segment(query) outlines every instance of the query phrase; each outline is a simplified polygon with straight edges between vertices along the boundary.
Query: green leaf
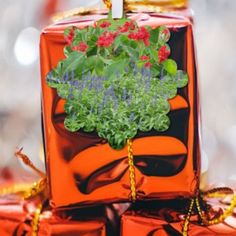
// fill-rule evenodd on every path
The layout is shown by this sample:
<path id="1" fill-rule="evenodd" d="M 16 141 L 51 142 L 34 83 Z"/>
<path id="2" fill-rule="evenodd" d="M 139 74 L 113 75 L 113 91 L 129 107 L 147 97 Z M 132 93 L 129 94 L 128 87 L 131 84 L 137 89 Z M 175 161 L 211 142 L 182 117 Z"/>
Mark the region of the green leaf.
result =
<path id="1" fill-rule="evenodd" d="M 162 63 L 164 67 L 164 68 L 167 72 L 167 73 L 171 75 L 175 75 L 177 72 L 177 65 L 175 61 L 171 59 L 168 59 Z"/>
<path id="2" fill-rule="evenodd" d="M 178 88 L 180 88 L 185 87 L 188 83 L 188 77 L 187 73 L 182 71 L 183 70 L 178 70 L 176 76 L 176 84 Z"/>
<path id="3" fill-rule="evenodd" d="M 170 124 L 170 120 L 168 116 L 167 115 L 159 114 L 161 115 L 157 115 L 155 118 L 155 122 L 154 129 L 158 131 L 163 132 L 167 130 L 169 128 Z"/>
<path id="4" fill-rule="evenodd" d="M 159 28 L 154 28 L 156 29 L 151 30 L 150 35 L 150 40 L 152 43 L 157 44 L 159 39 Z"/>
<path id="5" fill-rule="evenodd" d="M 95 71 L 97 75 L 102 76 L 104 71 L 104 64 L 100 57 L 97 57 L 95 63 Z"/>
<path id="6" fill-rule="evenodd" d="M 81 66 L 83 62 L 85 55 L 83 53 L 73 52 L 72 52 L 68 58 L 64 60 L 62 66 L 63 64 L 63 74 L 62 76 L 66 74 L 67 72 L 71 72 L 75 70 Z"/>
<path id="7" fill-rule="evenodd" d="M 65 46 L 64 51 L 64 55 L 68 58 L 71 52 L 73 52 L 70 46 Z"/>
<path id="8" fill-rule="evenodd" d="M 118 61 L 110 65 L 105 68 L 104 69 L 105 76 L 110 77 L 111 77 L 115 76 L 115 78 L 117 74 L 121 75 L 125 73 L 125 68 L 127 67 L 128 63 L 128 62 L 129 61 L 125 60 L 120 61 L 122 60 Z"/>

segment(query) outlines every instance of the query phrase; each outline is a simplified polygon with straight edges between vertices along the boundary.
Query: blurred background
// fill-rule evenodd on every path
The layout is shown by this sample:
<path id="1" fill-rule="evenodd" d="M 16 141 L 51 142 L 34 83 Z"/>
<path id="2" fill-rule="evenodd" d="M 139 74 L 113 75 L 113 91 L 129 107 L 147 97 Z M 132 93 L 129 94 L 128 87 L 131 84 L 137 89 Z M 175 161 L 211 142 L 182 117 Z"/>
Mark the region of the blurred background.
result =
<path id="1" fill-rule="evenodd" d="M 102 5 L 100 0 L 60 0 L 56 1 L 48 0 L 0 0 L 0 129 L 0 183 L 6 178 L 14 178 L 18 175 L 23 178 L 25 171 L 29 169 L 19 162 L 14 156 L 16 148 L 24 147 L 24 151 L 39 168 L 44 170 L 41 127 L 40 92 L 39 45 L 40 30 L 49 23 L 51 15 L 58 11 L 65 10 L 80 6 L 87 6 Z M 194 13 L 196 47 L 199 71 L 202 118 L 202 186 L 228 186 L 236 188 L 236 80 L 235 72 L 236 62 L 234 52 L 236 52 L 236 29 L 235 25 L 236 19 L 236 0 L 191 0 L 190 4 Z M 13 175 L 9 170 L 9 166 L 15 170 Z"/>

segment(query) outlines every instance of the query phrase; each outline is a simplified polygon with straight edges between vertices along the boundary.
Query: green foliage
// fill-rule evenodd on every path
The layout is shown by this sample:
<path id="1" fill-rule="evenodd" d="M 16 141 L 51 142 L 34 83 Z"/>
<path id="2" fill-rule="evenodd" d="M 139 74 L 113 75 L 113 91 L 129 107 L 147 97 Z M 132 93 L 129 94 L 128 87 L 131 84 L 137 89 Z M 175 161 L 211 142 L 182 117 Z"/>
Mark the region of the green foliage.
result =
<path id="1" fill-rule="evenodd" d="M 177 65 L 175 61 L 167 58 L 159 64 L 158 51 L 164 45 L 168 46 L 167 42 L 170 36 L 169 30 L 163 26 L 158 28 L 152 29 L 148 27 L 139 28 L 135 22 L 125 19 L 115 20 L 111 19 L 98 21 L 96 27 L 88 27 L 84 29 L 68 28 L 65 31 L 65 37 L 69 37 L 72 31 L 73 38 L 69 44 L 65 46 L 64 51 L 66 58 L 58 63 L 57 67 L 50 72 L 47 77 L 47 82 L 50 87 L 57 89 L 58 95 L 66 100 L 65 111 L 67 114 L 64 124 L 69 131 L 74 132 L 81 130 L 85 132 L 97 132 L 99 136 L 107 140 L 111 147 L 115 149 L 122 149 L 128 140 L 134 138 L 138 131 L 148 132 L 153 129 L 160 131 L 164 131 L 169 128 L 170 122 L 168 115 L 170 108 L 168 100 L 176 96 L 177 88 L 181 88 L 187 85 L 188 81 L 188 77 L 186 73 L 177 69 Z M 140 33 L 141 29 L 143 34 Z"/>

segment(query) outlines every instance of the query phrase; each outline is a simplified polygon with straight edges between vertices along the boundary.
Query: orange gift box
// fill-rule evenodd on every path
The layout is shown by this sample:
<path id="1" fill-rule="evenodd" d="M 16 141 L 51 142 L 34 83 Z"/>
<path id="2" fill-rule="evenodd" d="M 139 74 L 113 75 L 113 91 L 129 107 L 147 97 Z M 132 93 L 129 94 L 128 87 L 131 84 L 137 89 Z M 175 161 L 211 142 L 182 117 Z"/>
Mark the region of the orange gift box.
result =
<path id="1" fill-rule="evenodd" d="M 66 42 L 63 35 L 64 30 L 69 26 L 75 26 L 81 29 L 87 26 L 92 25 L 98 20 L 107 17 L 100 14 L 79 16 L 64 20 L 45 28 L 42 33 L 40 46 L 41 54 L 42 100 L 43 119 L 46 160 L 51 202 L 52 206 L 59 207 L 83 206 L 117 202 L 125 202 L 129 200 L 131 191 L 127 146 L 118 151 L 111 148 L 106 141 L 102 139 L 95 133 L 76 132 L 72 133 L 66 130 L 63 123 L 66 116 L 64 109 L 65 101 L 58 96 L 56 90 L 49 87 L 46 83 L 46 76 L 57 64 L 61 60 L 65 57 L 63 51 Z M 138 133 L 134 139 L 132 148 L 134 157 L 136 192 L 138 200 L 145 200 L 182 197 L 190 197 L 194 195 L 195 190 L 198 186 L 199 166 L 198 108 L 196 67 L 191 23 L 188 18 L 177 16 L 170 16 L 162 14 L 129 14 L 130 18 L 136 20 L 140 26 L 148 25 L 154 28 L 165 24 L 171 30 L 171 38 L 169 42 L 171 49 L 171 58 L 177 61 L 178 67 L 188 72 L 189 80 L 188 86 L 178 90 L 178 95 L 170 101 L 171 110 L 169 114 L 172 126 L 165 132 L 152 131 L 145 133 Z"/>
<path id="2" fill-rule="evenodd" d="M 80 215 L 80 219 L 71 219 L 72 214 L 66 218 L 61 218 L 55 215 L 50 211 L 45 211 L 40 214 L 39 219 L 35 226 L 37 229 L 37 235 L 42 236 L 58 235 L 83 236 L 87 235 L 94 236 L 106 236 L 106 221 L 105 217 L 101 216 L 99 217 L 97 216 L 92 219 L 92 217 L 88 217 L 89 212 L 83 212 L 82 220 Z M 0 236 L 25 235 L 33 235 L 33 229 L 34 215 L 36 211 L 36 207 L 28 202 L 13 202 L 5 201 L 0 204 Z"/>
<path id="3" fill-rule="evenodd" d="M 121 222 L 121 236 L 128 236 L 132 235 L 141 236 L 182 236 L 183 221 L 180 220 L 181 213 L 172 209 L 169 209 L 165 207 L 155 213 L 152 210 L 152 213 L 146 210 L 142 211 L 129 211 L 125 213 L 122 217 Z M 236 220 L 235 216 L 229 216 L 225 222 L 207 227 L 199 224 L 190 223 L 188 230 L 188 236 L 236 236 Z"/>
<path id="4" fill-rule="evenodd" d="M 23 202 L 15 203 L 17 202 L 10 202 L 6 201 L 2 202 L 1 200 L 0 207 L 0 235 L 3 236 L 10 236 L 15 235 L 18 229 L 20 224 L 25 221 L 25 220 L 27 216 L 27 212 L 25 211 L 23 206 Z"/>

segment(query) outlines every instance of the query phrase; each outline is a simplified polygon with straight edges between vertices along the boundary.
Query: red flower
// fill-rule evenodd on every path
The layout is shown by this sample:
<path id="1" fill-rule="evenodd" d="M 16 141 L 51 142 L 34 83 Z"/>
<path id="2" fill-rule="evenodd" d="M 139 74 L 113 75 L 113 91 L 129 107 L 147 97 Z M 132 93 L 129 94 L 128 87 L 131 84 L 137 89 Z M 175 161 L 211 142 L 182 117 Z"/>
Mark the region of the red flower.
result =
<path id="1" fill-rule="evenodd" d="M 145 68 L 150 68 L 152 66 L 151 62 L 146 62 L 144 65 Z"/>
<path id="2" fill-rule="evenodd" d="M 163 34 L 168 35 L 169 35 L 169 30 L 167 28 L 163 30 Z"/>
<path id="3" fill-rule="evenodd" d="M 131 39 L 139 41 L 143 41 L 146 46 L 150 45 L 149 44 L 150 33 L 149 32 L 145 27 L 140 27 L 138 30 L 138 32 L 132 33 L 131 33 L 127 36 Z"/>
<path id="4" fill-rule="evenodd" d="M 140 57 L 140 60 L 145 61 L 145 60 L 149 60 L 150 59 L 149 56 L 145 55 L 144 55 Z"/>
<path id="5" fill-rule="evenodd" d="M 128 36 L 129 39 L 138 40 L 137 37 L 137 33 L 130 33 Z"/>
<path id="6" fill-rule="evenodd" d="M 66 42 L 68 45 L 72 45 L 74 37 L 74 30 L 75 29 L 71 28 L 69 34 L 66 36 L 65 37 Z"/>
<path id="7" fill-rule="evenodd" d="M 169 48 L 165 45 L 163 46 L 159 49 L 158 54 L 159 63 L 161 63 L 167 59 L 170 54 L 170 52 Z"/>
<path id="8" fill-rule="evenodd" d="M 116 35 L 110 32 L 105 32 L 98 38 L 97 45 L 100 47 L 106 47 L 110 46 L 113 42 L 116 36 Z"/>
<path id="9" fill-rule="evenodd" d="M 99 26 L 102 28 L 106 28 L 110 26 L 112 24 L 108 21 L 103 21 Z"/>
<path id="10" fill-rule="evenodd" d="M 170 37 L 170 32 L 168 28 L 165 28 L 161 33 L 162 40 L 168 41 Z"/>
<path id="11" fill-rule="evenodd" d="M 130 30 L 134 30 L 135 29 L 135 25 L 133 21 L 129 21 L 131 22 L 125 22 L 125 24 L 121 27 L 119 29 L 120 32 L 124 33 L 129 31 Z"/>
<path id="12" fill-rule="evenodd" d="M 80 42 L 78 45 L 73 47 L 72 50 L 82 52 L 86 52 L 88 48 L 88 45 L 84 42 Z"/>

